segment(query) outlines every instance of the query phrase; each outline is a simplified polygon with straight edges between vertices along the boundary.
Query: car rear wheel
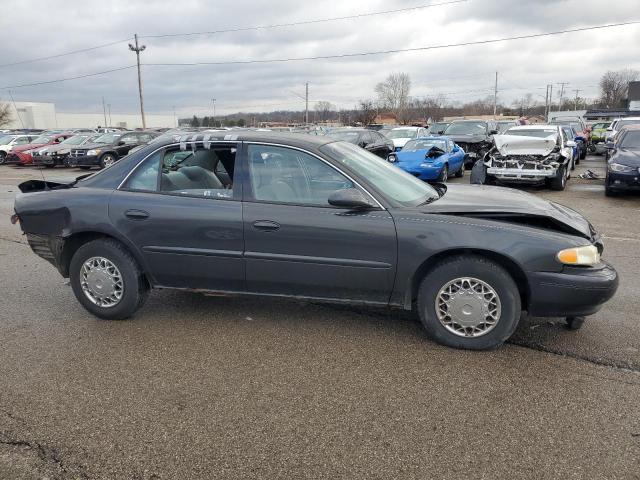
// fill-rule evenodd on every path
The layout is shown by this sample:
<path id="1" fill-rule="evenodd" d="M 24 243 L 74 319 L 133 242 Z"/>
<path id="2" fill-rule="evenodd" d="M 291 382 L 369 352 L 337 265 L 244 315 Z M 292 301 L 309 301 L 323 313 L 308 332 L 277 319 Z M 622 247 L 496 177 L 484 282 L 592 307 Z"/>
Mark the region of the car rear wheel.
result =
<path id="1" fill-rule="evenodd" d="M 6 152 L 2 151 L 0 151 L 0 165 L 4 164 L 6 159 Z"/>
<path id="2" fill-rule="evenodd" d="M 117 161 L 116 157 L 112 154 L 107 153 L 102 156 L 99 161 L 100 163 L 100 167 L 102 168 L 106 168 L 112 165 Z"/>
<path id="3" fill-rule="evenodd" d="M 75 253 L 72 258 L 69 269 L 71 286 L 78 301 L 90 312 L 100 318 L 112 320 L 121 320 L 131 317 L 145 302 L 149 292 L 149 286 L 136 260 L 126 248 L 116 240 L 108 239 L 98 239 L 81 246 Z"/>
<path id="4" fill-rule="evenodd" d="M 465 171 L 465 166 L 463 161 L 460 168 L 457 172 L 456 171 L 455 177 L 460 178 L 464 177 Z"/>
<path id="5" fill-rule="evenodd" d="M 498 264 L 483 257 L 472 255 L 461 255 L 444 260 L 436 265 L 422 280 L 418 294 L 418 305 L 420 318 L 429 336 L 440 344 L 455 348 L 479 350 L 496 348 L 512 335 L 517 327 L 521 313 L 521 303 L 519 291 L 514 281 L 507 271 Z"/>

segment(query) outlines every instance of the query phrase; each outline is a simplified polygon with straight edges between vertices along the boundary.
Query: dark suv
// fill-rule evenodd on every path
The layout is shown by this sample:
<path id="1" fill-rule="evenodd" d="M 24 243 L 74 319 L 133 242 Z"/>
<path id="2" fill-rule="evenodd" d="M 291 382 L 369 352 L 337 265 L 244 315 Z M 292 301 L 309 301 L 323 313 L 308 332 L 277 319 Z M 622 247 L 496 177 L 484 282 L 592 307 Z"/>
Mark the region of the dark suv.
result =
<path id="1" fill-rule="evenodd" d="M 155 132 L 151 132 L 142 131 L 138 132 L 112 133 L 106 133 L 95 139 L 93 143 L 84 145 L 80 148 L 71 149 L 70 153 L 67 159 L 67 165 L 73 167 L 88 168 L 94 166 L 98 166 L 101 168 L 106 168 L 128 154 L 130 150 L 137 146 L 148 143 L 159 134 Z"/>
<path id="2" fill-rule="evenodd" d="M 498 128 L 495 121 L 475 120 L 458 120 L 453 122 L 445 129 L 444 134 L 452 140 L 464 150 L 465 154 L 465 165 L 473 165 L 477 159 L 482 159 L 485 155 L 493 146 L 493 135 L 498 133 Z"/>

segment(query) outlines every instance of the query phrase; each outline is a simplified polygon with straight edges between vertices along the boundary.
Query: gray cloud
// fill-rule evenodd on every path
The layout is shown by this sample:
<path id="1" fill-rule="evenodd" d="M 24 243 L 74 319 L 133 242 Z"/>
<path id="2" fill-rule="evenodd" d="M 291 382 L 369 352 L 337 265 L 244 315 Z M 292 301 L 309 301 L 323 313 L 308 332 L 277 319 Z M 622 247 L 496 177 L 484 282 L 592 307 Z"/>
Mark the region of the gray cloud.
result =
<path id="1" fill-rule="evenodd" d="M 351 107 L 358 99 L 372 97 L 374 85 L 390 72 L 405 71 L 412 77 L 414 96 L 447 93 L 451 100 L 466 100 L 488 95 L 493 87 L 494 70 L 500 72 L 500 98 L 507 103 L 531 91 L 542 102 L 546 83 L 570 82 L 569 91 L 578 88 L 583 96 L 596 97 L 598 79 L 606 69 L 638 68 L 640 26 L 630 26 L 494 44 L 343 59 L 243 65 L 179 66 L 143 66 L 146 110 L 166 114 L 175 106 L 180 114 L 208 113 L 212 96 L 217 99 L 217 112 L 303 108 L 303 103 L 294 93 L 303 93 L 304 82 L 309 81 L 312 100 L 328 100 L 340 106 Z M 142 38 L 148 49 L 142 54 L 145 63 L 163 63 L 284 58 L 416 47 L 518 35 L 640 19 L 636 0 L 620 0 L 605 10 L 600 0 L 544 0 L 521 2 L 510 0 L 470 0 L 461 4 L 429 8 L 410 12 L 299 26 L 188 37 Z M 426 4 L 418 0 L 374 0 L 345 2 L 276 0 L 263 4 L 247 0 L 196 0 L 170 1 L 112 0 L 108 2 L 5 0 L 3 37 L 9 41 L 0 42 L 0 64 L 35 58 L 131 37 L 134 31 L 142 35 L 212 30 L 322 18 Z M 119 72 L 55 84 L 12 89 L 16 100 L 53 101 L 60 111 L 100 111 L 102 95 L 115 112 L 137 112 L 137 88 L 135 68 Z M 43 81 L 85 74 L 133 64 L 135 59 L 126 42 L 97 50 L 40 62 L 0 68 L 0 86 Z M 0 89 L 0 98 L 7 98 L 6 92 Z"/>

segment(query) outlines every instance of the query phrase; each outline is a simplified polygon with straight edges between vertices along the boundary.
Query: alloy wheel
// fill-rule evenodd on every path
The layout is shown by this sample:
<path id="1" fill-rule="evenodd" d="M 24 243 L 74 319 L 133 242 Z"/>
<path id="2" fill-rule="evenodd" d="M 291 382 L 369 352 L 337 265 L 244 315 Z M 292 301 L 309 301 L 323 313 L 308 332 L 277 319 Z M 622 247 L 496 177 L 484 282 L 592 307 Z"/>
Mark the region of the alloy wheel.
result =
<path id="1" fill-rule="evenodd" d="M 122 298 L 124 291 L 124 285 L 121 273 L 114 263 L 103 257 L 91 257 L 84 262 L 80 270 L 80 283 L 82 290 L 87 298 L 95 305 L 105 308 L 112 307 L 118 304 Z"/>

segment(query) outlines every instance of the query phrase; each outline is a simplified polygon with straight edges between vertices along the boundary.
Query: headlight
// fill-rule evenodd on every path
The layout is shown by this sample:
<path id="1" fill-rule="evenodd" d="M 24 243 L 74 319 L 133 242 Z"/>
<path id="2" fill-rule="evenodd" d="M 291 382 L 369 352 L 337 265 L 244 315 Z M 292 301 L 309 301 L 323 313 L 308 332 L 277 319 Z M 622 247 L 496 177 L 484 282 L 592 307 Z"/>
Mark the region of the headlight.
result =
<path id="1" fill-rule="evenodd" d="M 99 154 L 102 151 L 99 149 L 94 149 L 87 151 L 86 155 L 90 156 L 94 156 Z"/>
<path id="2" fill-rule="evenodd" d="M 609 165 L 609 170 L 615 172 L 629 172 L 634 170 L 634 167 L 629 166 L 616 163 L 612 163 L 610 164 Z"/>
<path id="3" fill-rule="evenodd" d="M 566 249 L 559 252 L 558 251 L 557 258 L 561 263 L 568 265 L 573 265 L 592 266 L 598 264 L 600 261 L 600 255 L 596 247 L 592 245 L 579 247 Z"/>
<path id="4" fill-rule="evenodd" d="M 397 159 L 396 155 L 392 154 L 390 154 L 389 156 L 388 154 L 387 160 L 392 163 L 394 163 L 398 160 Z"/>

